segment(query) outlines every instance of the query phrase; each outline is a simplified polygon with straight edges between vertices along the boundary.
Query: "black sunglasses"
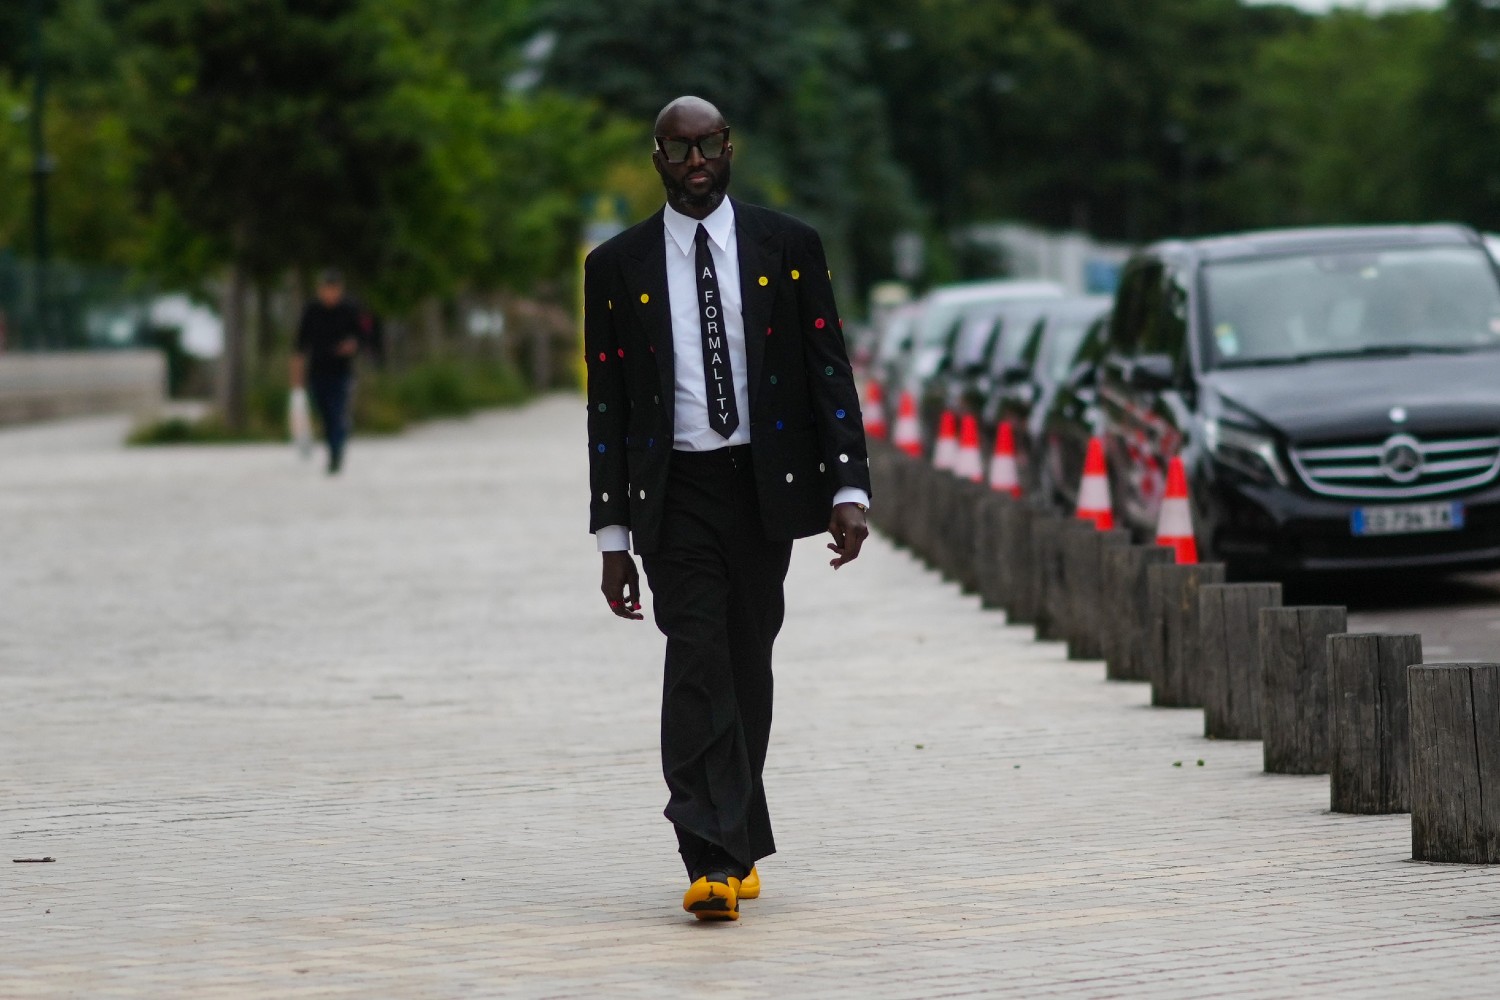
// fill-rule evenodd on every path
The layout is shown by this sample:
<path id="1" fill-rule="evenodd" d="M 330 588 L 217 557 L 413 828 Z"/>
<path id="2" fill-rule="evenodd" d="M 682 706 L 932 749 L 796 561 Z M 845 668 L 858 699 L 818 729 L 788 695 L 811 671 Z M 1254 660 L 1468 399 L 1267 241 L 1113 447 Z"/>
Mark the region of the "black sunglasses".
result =
<path id="1" fill-rule="evenodd" d="M 655 136 L 656 147 L 669 164 L 680 164 L 687 160 L 692 149 L 696 147 L 701 155 L 706 161 L 716 159 L 723 155 L 728 145 L 729 126 L 725 127 L 693 140 L 683 138 Z"/>

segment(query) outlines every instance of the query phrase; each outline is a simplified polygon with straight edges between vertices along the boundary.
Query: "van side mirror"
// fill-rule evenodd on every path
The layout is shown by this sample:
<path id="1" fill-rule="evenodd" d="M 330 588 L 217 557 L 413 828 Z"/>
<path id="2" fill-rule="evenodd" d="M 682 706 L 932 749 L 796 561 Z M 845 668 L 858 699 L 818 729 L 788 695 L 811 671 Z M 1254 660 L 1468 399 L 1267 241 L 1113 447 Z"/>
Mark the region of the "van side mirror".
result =
<path id="1" fill-rule="evenodd" d="M 999 375 L 1000 383 L 1006 386 L 1014 386 L 1027 382 L 1031 374 L 1028 367 L 1023 364 L 1013 363 L 1004 366 Z"/>
<path id="2" fill-rule="evenodd" d="M 1098 379 L 1098 366 L 1093 362 L 1084 361 L 1077 364 L 1071 368 L 1067 377 L 1067 384 L 1074 388 L 1092 387 Z"/>
<path id="3" fill-rule="evenodd" d="M 1133 360 L 1129 367 L 1126 378 L 1128 384 L 1131 388 L 1144 391 L 1156 391 L 1172 387 L 1175 383 L 1175 366 L 1171 358 L 1165 355 L 1143 355 Z"/>

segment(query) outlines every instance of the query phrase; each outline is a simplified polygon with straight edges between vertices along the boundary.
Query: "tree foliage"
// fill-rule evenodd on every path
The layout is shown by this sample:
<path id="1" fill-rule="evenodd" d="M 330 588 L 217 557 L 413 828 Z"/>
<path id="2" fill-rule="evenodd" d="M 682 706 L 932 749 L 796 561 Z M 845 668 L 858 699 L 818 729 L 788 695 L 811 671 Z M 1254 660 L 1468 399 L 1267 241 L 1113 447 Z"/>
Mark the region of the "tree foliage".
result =
<path id="1" fill-rule="evenodd" d="M 891 236 L 917 227 L 935 238 L 974 222 L 1008 217 L 1125 240 L 1264 225 L 1447 218 L 1500 229 L 1500 10 L 1492 0 L 1451 0 L 1442 11 L 1304 13 L 1289 6 L 1194 0 L 1144 5 L 1134 0 L 706 0 L 469 0 L 45 0 L 55 250 L 64 257 L 137 266 L 175 282 L 201 279 L 233 261 L 259 282 L 333 263 L 352 271 L 380 306 L 398 312 L 467 290 L 537 291 L 566 302 L 576 275 L 577 240 L 592 196 L 625 195 L 638 216 L 661 201 L 648 158 L 650 120 L 669 98 L 693 92 L 716 101 L 735 125 L 737 192 L 817 223 L 848 292 L 891 276 Z M 29 191 L 27 4 L 0 4 L 0 186 Z M 26 197 L 0 198 L 0 248 L 27 251 L 30 231 Z"/>

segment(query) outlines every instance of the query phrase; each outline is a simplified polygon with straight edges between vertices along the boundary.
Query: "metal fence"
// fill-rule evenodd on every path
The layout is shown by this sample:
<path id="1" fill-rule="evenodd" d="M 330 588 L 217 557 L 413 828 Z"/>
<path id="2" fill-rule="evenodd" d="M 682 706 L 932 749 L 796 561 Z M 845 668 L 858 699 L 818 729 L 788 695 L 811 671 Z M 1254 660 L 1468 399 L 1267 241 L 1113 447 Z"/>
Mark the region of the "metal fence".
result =
<path id="1" fill-rule="evenodd" d="M 57 260 L 41 266 L 0 249 L 0 351 L 22 352 L 129 348 L 140 345 L 148 327 L 149 304 L 153 291 L 124 269 L 79 265 Z"/>

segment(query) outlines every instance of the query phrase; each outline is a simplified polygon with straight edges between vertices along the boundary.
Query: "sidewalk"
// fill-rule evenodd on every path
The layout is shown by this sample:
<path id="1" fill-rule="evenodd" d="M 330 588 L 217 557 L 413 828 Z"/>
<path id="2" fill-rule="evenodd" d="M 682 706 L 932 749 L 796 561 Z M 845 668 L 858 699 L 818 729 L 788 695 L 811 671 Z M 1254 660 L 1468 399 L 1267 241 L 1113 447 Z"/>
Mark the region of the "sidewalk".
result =
<path id="1" fill-rule="evenodd" d="M 330 481 L 286 448 L 119 449 L 119 424 L 97 421 L 0 433 L 0 997 L 829 997 L 1494 997 L 1500 938 L 1500 870 L 1410 863 L 1408 816 L 1329 816 L 1327 779 L 1263 776 L 1259 744 L 1203 741 L 1201 711 L 1150 710 L 1145 685 L 1106 684 L 1100 663 L 1070 663 L 878 540 L 835 576 L 817 539 L 799 544 L 788 586 L 789 618 L 778 648 L 778 718 L 766 777 L 781 851 L 761 867 L 766 890 L 736 925 L 698 925 L 677 908 L 683 886 L 656 755 L 661 639 L 650 624 L 613 620 L 603 605 L 587 520 L 582 402 L 560 396 L 525 409 L 353 444 L 345 477 Z"/>

